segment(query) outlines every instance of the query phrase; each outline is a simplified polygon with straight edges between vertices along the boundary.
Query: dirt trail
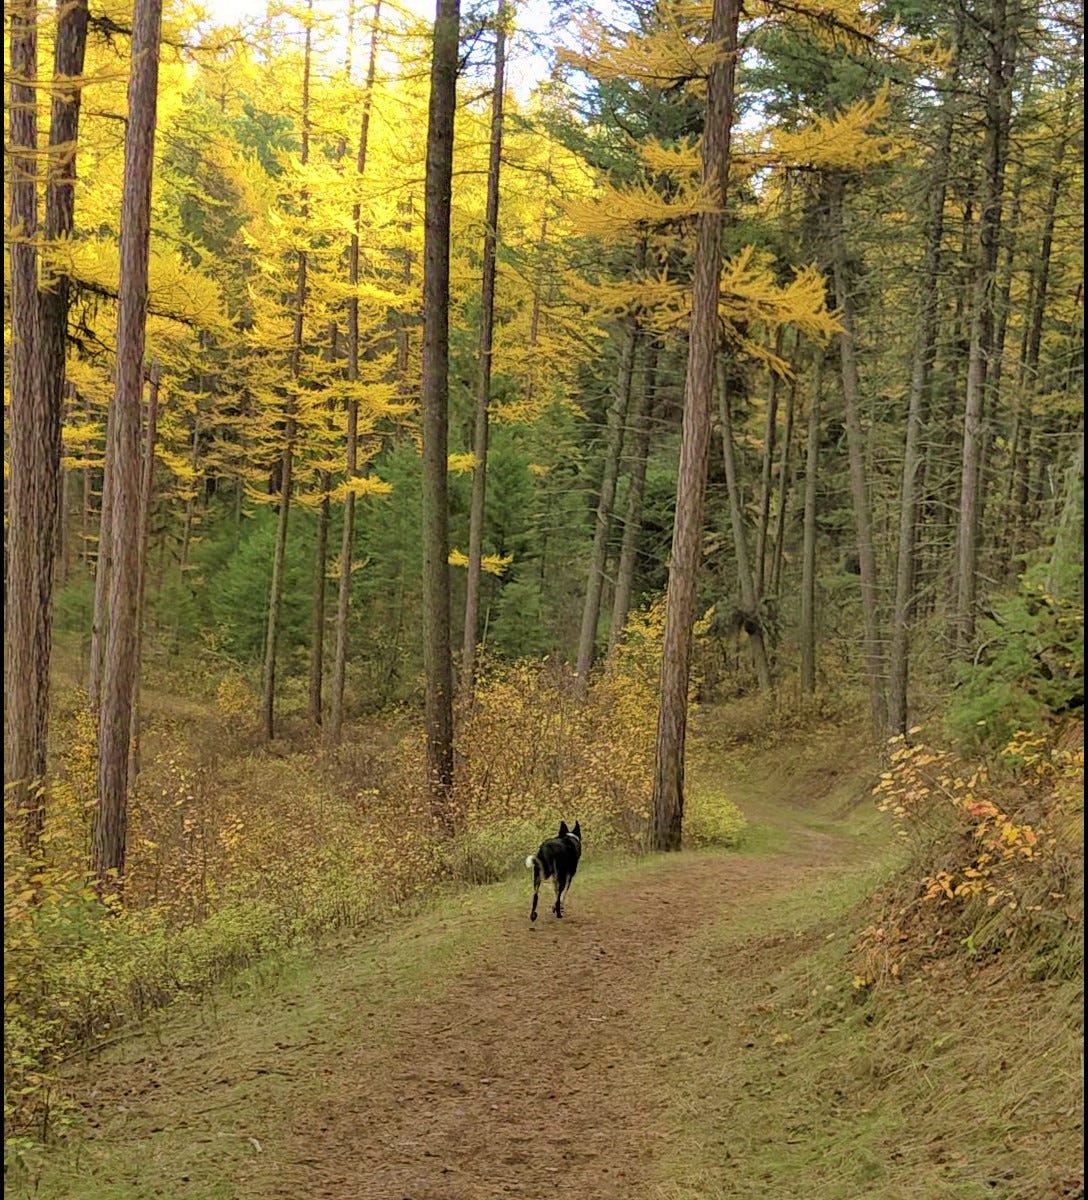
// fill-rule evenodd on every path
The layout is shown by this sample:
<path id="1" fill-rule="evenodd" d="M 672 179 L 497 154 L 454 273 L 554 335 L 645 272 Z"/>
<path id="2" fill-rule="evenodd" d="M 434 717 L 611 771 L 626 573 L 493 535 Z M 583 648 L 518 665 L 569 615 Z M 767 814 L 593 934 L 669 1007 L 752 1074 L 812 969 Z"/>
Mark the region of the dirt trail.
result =
<path id="1" fill-rule="evenodd" d="M 542 1200 L 562 1193 L 588 1200 L 633 1200 L 654 1195 L 654 1167 L 670 1128 L 658 1076 L 669 1064 L 659 1045 L 669 1012 L 691 1002 L 714 1006 L 714 997 L 671 996 L 670 962 L 738 908 L 764 902 L 859 854 L 857 842 L 811 825 L 794 807 L 762 808 L 758 819 L 776 826 L 787 848 L 773 853 L 669 856 L 620 874 L 593 871 L 591 830 L 584 864 L 561 922 L 545 908 L 535 926 L 528 924 L 529 882 L 465 904 L 462 912 L 366 939 L 300 985 L 253 998 L 249 1016 L 123 1052 L 103 1067 L 87 1109 L 112 1114 L 101 1126 L 102 1144 L 146 1144 L 143 1162 L 118 1168 L 92 1141 L 86 1152 L 112 1187 L 123 1182 L 132 1190 L 87 1190 L 83 1195 L 259 1200 Z M 192 1158 L 192 1171 L 178 1161 L 178 1142 Z M 731 970 L 725 961 L 711 966 L 714 978 Z"/>
<path id="2" fill-rule="evenodd" d="M 659 1137 L 665 1137 L 666 1115 L 658 1110 L 653 1074 L 662 1063 L 654 1050 L 661 1019 L 659 982 L 668 974 L 670 958 L 707 923 L 720 923 L 732 907 L 800 882 L 808 873 L 825 868 L 851 850 L 830 835 L 808 831 L 789 853 L 766 858 L 685 856 L 582 898 L 575 884 L 568 914 L 559 922 L 546 910 L 534 929 L 526 921 L 525 904 L 496 918 L 490 935 L 437 996 L 406 1007 L 380 1034 L 361 1028 L 342 1045 L 280 1068 L 324 1077 L 326 1085 L 313 1102 L 300 1107 L 280 1144 L 252 1160 L 240 1182 L 242 1194 L 260 1198 L 313 1196 L 335 1200 L 537 1200 L 557 1192 L 603 1200 L 649 1196 Z"/>

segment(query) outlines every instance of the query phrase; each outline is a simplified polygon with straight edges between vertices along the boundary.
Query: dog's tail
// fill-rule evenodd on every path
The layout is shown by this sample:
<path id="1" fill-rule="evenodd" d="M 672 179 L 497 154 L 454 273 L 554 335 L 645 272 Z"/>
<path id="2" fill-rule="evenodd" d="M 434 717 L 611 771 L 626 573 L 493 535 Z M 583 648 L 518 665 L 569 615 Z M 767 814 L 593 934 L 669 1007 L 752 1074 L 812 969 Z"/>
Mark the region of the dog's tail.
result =
<path id="1" fill-rule="evenodd" d="M 530 921 L 535 922 L 537 915 L 538 894 L 540 888 L 542 872 L 541 864 L 537 855 L 531 855 L 526 858 L 526 867 L 533 869 L 533 881 L 534 887 L 532 905 L 530 916 Z"/>

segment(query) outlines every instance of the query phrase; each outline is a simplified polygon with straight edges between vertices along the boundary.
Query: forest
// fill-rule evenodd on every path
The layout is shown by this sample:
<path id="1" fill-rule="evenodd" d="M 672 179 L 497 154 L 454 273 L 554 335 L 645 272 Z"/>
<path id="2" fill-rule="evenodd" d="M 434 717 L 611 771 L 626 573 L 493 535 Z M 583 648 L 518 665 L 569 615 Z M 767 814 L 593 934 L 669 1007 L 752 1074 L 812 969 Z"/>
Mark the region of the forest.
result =
<path id="1" fill-rule="evenodd" d="M 1066 0 L 865 0 L 273 0 L 248 12 L 179 0 L 12 0 L 5 49 L 5 1178 L 35 1196 L 552 1196 L 554 1160 L 587 1197 L 1082 1197 L 1083 767 L 1083 8 Z M 169 1145 L 140 1165 L 126 1120 L 183 1139 L 189 1119 L 152 1110 L 169 1089 L 198 1096 L 194 1025 L 164 1052 L 164 1029 L 245 1000 L 277 1027 L 301 954 L 327 1016 L 353 987 L 406 1045 L 439 1043 L 431 1070 L 492 1054 L 414 998 L 432 993 L 467 1027 L 486 1020 L 498 1061 L 581 1027 L 588 1070 L 566 1079 L 573 1129 L 530 1147 L 532 1081 L 491 1068 L 463 1086 L 495 1095 L 500 1153 L 440 1088 L 349 1098 L 309 1139 L 317 1159 L 240 1121 L 226 1160 Z M 544 920 L 526 948 L 526 854 L 577 818 L 587 846 L 568 921 Z M 318 1063 L 291 1059 L 294 1078 L 332 1072 L 350 1040 L 359 1076 L 393 1070 L 357 1026 Z M 452 1175 L 389 1147 L 416 1144 L 415 1102 Z M 755 1130 L 770 1112 L 791 1135 L 727 1146 L 724 1131 L 740 1115 Z M 325 1103 L 299 1083 L 299 1098 L 261 1093 L 266 1124 Z M 257 1038 L 263 1019 L 232 1008 L 214 1035 Z M 348 1114 L 380 1132 L 349 1170 Z M 959 1094 L 958 1111 L 928 1104 L 922 1079 Z M 144 1077 L 153 1058 L 174 1081 L 149 1100 Z M 639 1115 L 610 1107 L 624 1090 L 649 1097 Z M 748 964 L 748 990 L 705 965 Z M 507 1012 L 539 989 L 522 1036 Z M 564 1021 L 562 978 L 587 962 Z M 817 1093 L 828 1107 L 801 1117 L 789 1105 Z M 598 1005 L 636 1014 L 616 1034 Z M 740 1055 L 751 1079 L 720 1088 Z M 349 945 L 358 975 L 333 976 Z M 379 970 L 369 937 L 392 939 Z M 715 1026 L 719 1002 L 747 1015 Z"/>

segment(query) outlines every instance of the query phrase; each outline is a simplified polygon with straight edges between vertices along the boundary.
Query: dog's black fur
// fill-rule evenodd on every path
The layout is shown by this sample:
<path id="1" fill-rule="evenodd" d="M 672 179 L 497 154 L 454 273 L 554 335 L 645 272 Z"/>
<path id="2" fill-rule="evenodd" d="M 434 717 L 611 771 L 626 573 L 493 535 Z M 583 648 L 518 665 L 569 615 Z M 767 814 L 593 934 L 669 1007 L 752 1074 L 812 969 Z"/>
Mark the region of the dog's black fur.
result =
<path id="1" fill-rule="evenodd" d="M 564 892 L 568 891 L 577 869 L 581 854 L 581 835 L 580 824 L 577 820 L 571 832 L 564 821 L 560 823 L 558 835 L 543 842 L 535 854 L 527 857 L 525 865 L 533 870 L 534 890 L 530 920 L 536 922 L 538 895 L 542 880 L 553 877 L 556 896 L 553 911 L 558 919 L 563 917 L 561 903 Z"/>

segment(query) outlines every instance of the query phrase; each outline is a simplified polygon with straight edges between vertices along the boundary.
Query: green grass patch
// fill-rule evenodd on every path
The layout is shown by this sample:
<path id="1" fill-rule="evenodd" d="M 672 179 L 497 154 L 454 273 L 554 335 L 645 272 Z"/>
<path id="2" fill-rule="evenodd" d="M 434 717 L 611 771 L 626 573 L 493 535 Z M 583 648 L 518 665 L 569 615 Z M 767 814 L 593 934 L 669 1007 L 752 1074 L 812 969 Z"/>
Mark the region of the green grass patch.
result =
<path id="1" fill-rule="evenodd" d="M 1018 1200 L 1065 1194 L 1056 1189 L 1078 1176 L 1081 1161 L 1080 990 L 1071 984 L 1036 989 L 994 973 L 968 973 L 960 961 L 944 961 L 894 986 L 857 987 L 852 972 L 852 942 L 866 920 L 867 898 L 888 875 L 894 856 L 827 877 L 735 913 L 685 948 L 657 984 L 665 1055 L 675 1063 L 665 1082 L 670 1133 L 654 1200 L 776 1200 L 800 1195 L 809 1200 L 854 1200 L 867 1195 L 888 1200 L 975 1200 L 984 1196 Z M 714 1003 L 675 1007 L 675 995 L 714 997 Z"/>

